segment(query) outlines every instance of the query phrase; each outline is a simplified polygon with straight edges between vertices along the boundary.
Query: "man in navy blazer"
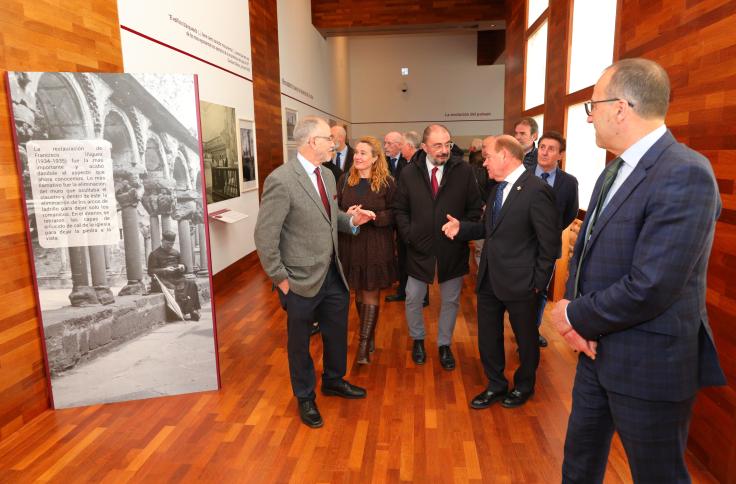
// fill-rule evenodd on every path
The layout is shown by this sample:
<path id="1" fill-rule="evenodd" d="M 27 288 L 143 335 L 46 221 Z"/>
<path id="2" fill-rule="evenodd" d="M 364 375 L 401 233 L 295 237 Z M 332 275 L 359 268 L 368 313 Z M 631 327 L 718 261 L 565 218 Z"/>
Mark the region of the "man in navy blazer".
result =
<path id="1" fill-rule="evenodd" d="M 505 408 L 514 408 L 522 405 L 533 395 L 539 358 L 538 334 L 536 319 L 540 292 L 545 289 L 550 279 L 555 259 L 560 251 L 560 234 L 552 189 L 522 165 L 524 153 L 521 144 L 510 135 L 485 138 L 483 143 L 484 163 L 490 177 L 497 182 L 491 190 L 482 222 L 459 220 L 447 214 L 447 222 L 442 228 L 444 234 L 451 239 L 458 239 L 462 241 L 484 239 L 477 279 L 478 348 L 488 382 L 485 390 L 471 400 L 470 407 L 483 410 L 499 400 Z M 504 326 L 504 314 L 506 310 L 518 344 L 520 365 L 514 375 L 514 388 L 509 392 L 505 375 Z"/>
<path id="2" fill-rule="evenodd" d="M 716 181 L 709 160 L 676 141 L 664 124 L 670 91 L 668 75 L 657 63 L 643 59 L 625 59 L 606 69 L 594 87 L 592 99 L 585 104 L 589 122 L 594 124 L 597 145 L 617 155 L 598 180 L 572 257 L 566 295 L 555 307 L 552 316 L 554 326 L 571 346 L 580 351 L 573 392 L 573 401 L 565 445 L 562 482 L 602 482 L 613 432 L 617 430 L 626 451 L 634 482 L 678 483 L 691 481 L 684 460 L 692 406 L 699 387 L 726 384 L 720 367 L 705 307 L 707 266 L 717 218 L 721 207 Z"/>
<path id="3" fill-rule="evenodd" d="M 531 169 L 535 175 L 551 186 L 555 196 L 555 202 L 558 214 L 558 223 L 560 232 L 566 229 L 577 216 L 579 207 L 578 196 L 578 183 L 577 179 L 559 168 L 559 162 L 566 149 L 566 140 L 558 131 L 546 131 L 539 140 L 537 152 L 537 162 Z M 539 312 L 537 318 L 537 327 L 540 327 L 547 300 L 547 288 L 540 293 Z M 539 347 L 546 347 L 548 343 L 546 338 L 539 332 Z M 561 251 L 556 257 L 561 257 Z"/>

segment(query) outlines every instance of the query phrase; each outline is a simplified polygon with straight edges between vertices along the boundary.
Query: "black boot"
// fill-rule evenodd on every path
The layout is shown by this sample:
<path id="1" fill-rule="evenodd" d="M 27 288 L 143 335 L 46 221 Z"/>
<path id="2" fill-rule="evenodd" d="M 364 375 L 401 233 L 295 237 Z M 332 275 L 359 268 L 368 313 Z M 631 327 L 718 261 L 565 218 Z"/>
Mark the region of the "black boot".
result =
<path id="1" fill-rule="evenodd" d="M 359 346 L 357 356 L 357 364 L 366 364 L 370 362 L 368 347 L 368 341 L 376 321 L 378 305 L 374 305 L 364 304 L 361 321 Z"/>
<path id="2" fill-rule="evenodd" d="M 376 305 L 376 315 L 374 324 L 369 339 L 369 353 L 373 353 L 375 350 L 375 334 L 377 330 L 377 324 L 379 317 L 380 310 L 380 306 Z"/>

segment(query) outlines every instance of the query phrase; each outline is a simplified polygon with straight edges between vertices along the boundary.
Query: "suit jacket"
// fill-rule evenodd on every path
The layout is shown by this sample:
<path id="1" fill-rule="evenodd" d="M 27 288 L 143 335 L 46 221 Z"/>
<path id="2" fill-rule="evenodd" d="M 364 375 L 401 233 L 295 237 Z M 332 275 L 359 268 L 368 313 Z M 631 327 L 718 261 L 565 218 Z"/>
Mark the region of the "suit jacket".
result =
<path id="1" fill-rule="evenodd" d="M 292 160 L 270 172 L 265 181 L 254 237 L 259 258 L 264 270 L 276 285 L 288 277 L 290 289 L 302 297 L 314 297 L 323 284 L 333 258 L 346 288 L 348 287 L 338 256 L 338 231 L 351 232 L 350 217 L 339 209 L 337 202 L 335 180 L 326 168 L 320 167 L 331 210 L 331 217 L 328 216 L 321 199 L 308 175 L 298 160 Z"/>
<path id="2" fill-rule="evenodd" d="M 527 169 L 512 186 L 503 205 L 495 229 L 491 223 L 493 205 L 498 185 L 494 185 L 491 189 L 483 219 L 479 222 L 462 221 L 457 238 L 464 240 L 485 239 L 478 272 L 476 291 L 480 290 L 484 275 L 488 271 L 493 292 L 499 299 L 509 301 L 526 299 L 534 295 L 534 289 L 541 291 L 547 287 L 561 243 L 560 231 L 557 224 L 557 213 L 551 187 Z"/>
<path id="3" fill-rule="evenodd" d="M 389 171 L 394 178 L 397 183 L 399 179 L 401 172 L 408 163 L 408 161 L 403 157 L 400 153 L 396 166 L 392 171 L 391 167 L 391 163 L 388 156 L 386 156 L 386 160 L 389 170 Z M 416 153 L 415 156 L 416 158 Z"/>
<path id="4" fill-rule="evenodd" d="M 707 266 L 721 204 L 713 171 L 707 158 L 676 142 L 669 130 L 645 154 L 599 216 L 589 240 L 579 278 L 580 296 L 569 304 L 566 312 L 572 325 L 585 339 L 598 341 L 597 357 L 594 363 L 601 385 L 610 391 L 648 400 L 679 401 L 692 397 L 700 386 L 726 384 L 717 358 L 705 306 Z M 584 237 L 580 236 L 577 241 L 571 261 L 566 297 L 571 298 Z M 600 175 L 590 199 L 596 200 L 604 178 Z M 586 217 L 580 233 L 586 232 L 590 217 Z"/>
<path id="5" fill-rule="evenodd" d="M 347 150 L 345 163 L 344 161 L 343 166 L 342 173 L 349 172 L 349 171 L 353 164 L 354 150 L 350 145 L 347 145 Z M 336 177 L 337 181 L 338 177 Z"/>
<path id="6" fill-rule="evenodd" d="M 555 198 L 559 219 L 560 230 L 567 228 L 577 216 L 579 208 L 578 193 L 578 180 L 572 175 L 562 170 L 558 167 L 555 172 L 555 182 L 552 188 Z M 534 174 L 537 166 L 536 164 L 529 170 Z"/>

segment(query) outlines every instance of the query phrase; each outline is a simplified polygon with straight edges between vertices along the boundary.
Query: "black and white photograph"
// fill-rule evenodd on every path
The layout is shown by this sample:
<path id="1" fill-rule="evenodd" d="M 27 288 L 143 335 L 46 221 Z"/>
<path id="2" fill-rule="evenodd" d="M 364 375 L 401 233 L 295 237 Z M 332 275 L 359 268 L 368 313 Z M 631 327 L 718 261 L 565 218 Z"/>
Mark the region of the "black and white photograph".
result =
<path id="1" fill-rule="evenodd" d="M 285 114 L 286 136 L 286 140 L 290 142 L 295 141 L 294 134 L 294 130 L 298 120 L 298 112 L 289 108 L 285 108 Z"/>
<path id="2" fill-rule="evenodd" d="M 200 100 L 200 115 L 201 119 L 206 187 L 207 203 L 211 204 L 240 196 L 239 156 L 237 154 L 237 135 L 235 108 Z"/>
<path id="3" fill-rule="evenodd" d="M 249 191 L 257 189 L 258 185 L 256 153 L 255 144 L 255 131 L 253 121 L 241 119 L 239 120 L 240 138 L 240 144 L 241 160 L 244 186 L 243 191 Z"/>
<path id="4" fill-rule="evenodd" d="M 207 233 L 202 190 L 202 166 L 197 118 L 197 89 L 195 75 L 8 72 L 7 79 L 14 123 L 18 167 L 22 181 L 28 234 L 46 354 L 46 369 L 50 377 L 54 408 L 63 408 L 212 390 L 219 388 Z"/>

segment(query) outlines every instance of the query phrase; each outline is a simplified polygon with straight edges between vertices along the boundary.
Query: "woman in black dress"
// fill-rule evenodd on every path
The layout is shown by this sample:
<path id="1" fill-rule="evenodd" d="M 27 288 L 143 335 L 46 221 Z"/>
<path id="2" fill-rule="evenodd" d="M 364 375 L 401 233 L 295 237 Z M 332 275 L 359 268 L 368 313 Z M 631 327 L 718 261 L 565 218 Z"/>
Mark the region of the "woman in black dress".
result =
<path id="1" fill-rule="evenodd" d="M 376 215 L 376 219 L 361 226 L 358 236 L 340 234 L 339 247 L 340 260 L 350 287 L 356 291 L 355 301 L 361 323 L 357 362 L 364 365 L 369 362 L 369 354 L 374 349 L 374 335 L 379 313 L 380 290 L 391 286 L 397 279 L 397 271 L 394 255 L 393 225 L 394 218 L 390 208 L 396 185 L 389 172 L 388 166 L 379 141 L 373 137 L 368 136 L 360 139 L 356 146 L 352 166 L 338 181 L 338 201 L 341 208 L 345 210 L 354 205 L 360 205 L 364 209 L 373 211 Z"/>

